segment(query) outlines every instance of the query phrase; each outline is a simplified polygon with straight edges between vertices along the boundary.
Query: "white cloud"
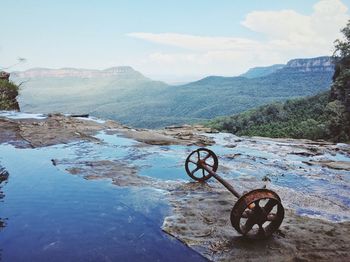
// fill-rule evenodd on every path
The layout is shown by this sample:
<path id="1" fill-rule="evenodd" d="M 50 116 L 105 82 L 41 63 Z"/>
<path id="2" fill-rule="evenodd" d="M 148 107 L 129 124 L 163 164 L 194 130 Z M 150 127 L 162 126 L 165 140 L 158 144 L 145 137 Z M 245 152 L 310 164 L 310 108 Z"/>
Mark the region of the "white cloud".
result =
<path id="1" fill-rule="evenodd" d="M 171 33 L 162 33 L 160 34 L 136 32 L 137 33 L 129 33 L 128 36 L 145 40 L 156 43 L 168 45 L 187 49 L 196 50 L 218 50 L 237 49 L 245 48 L 248 46 L 252 47 L 257 43 L 252 40 L 242 38 L 228 37 L 210 37 L 191 35 Z"/>
<path id="2" fill-rule="evenodd" d="M 309 26 L 304 26 L 310 24 L 310 17 L 299 14 L 292 10 L 283 10 L 281 11 L 254 11 L 248 14 L 242 24 L 253 31 L 262 33 L 271 38 L 284 39 L 289 38 L 291 34 L 298 35 L 305 35 L 311 33 Z"/>
<path id="3" fill-rule="evenodd" d="M 245 27 L 254 32 L 262 34 L 264 39 L 259 41 L 247 38 L 233 37 L 216 37 L 169 33 L 150 33 L 138 32 L 127 34 L 132 37 L 163 45 L 177 47 L 179 51 L 170 53 L 158 52 L 150 54 L 147 60 L 142 63 L 157 65 L 161 71 L 172 70 L 179 74 L 183 72 L 190 72 L 202 74 L 219 74 L 234 75 L 254 66 L 285 62 L 290 59 L 298 57 L 308 57 L 332 54 L 333 41 L 341 36 L 339 30 L 345 26 L 349 17 L 348 8 L 339 0 L 321 0 L 313 6 L 313 11 L 311 15 L 300 14 L 293 10 L 267 11 L 254 11 L 249 13 L 241 23 Z"/>

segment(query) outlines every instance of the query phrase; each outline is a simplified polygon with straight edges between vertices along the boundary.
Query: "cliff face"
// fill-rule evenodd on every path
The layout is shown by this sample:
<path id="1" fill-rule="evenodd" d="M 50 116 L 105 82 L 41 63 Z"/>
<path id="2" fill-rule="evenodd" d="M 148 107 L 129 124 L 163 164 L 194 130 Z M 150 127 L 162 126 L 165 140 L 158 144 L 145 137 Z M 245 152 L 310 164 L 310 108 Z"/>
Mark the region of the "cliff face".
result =
<path id="1" fill-rule="evenodd" d="M 5 72 L 0 72 L 0 110 L 14 110 L 18 111 L 20 110 L 19 105 L 17 101 L 18 91 L 18 86 L 10 82 L 9 83 L 9 78 L 10 74 Z"/>
<path id="2" fill-rule="evenodd" d="M 324 57 L 319 57 L 307 59 L 296 59 L 290 60 L 287 64 L 282 70 L 286 70 L 298 72 L 333 72 L 334 70 L 334 65 L 332 61 L 332 58 L 328 56 L 322 56 Z"/>
<path id="3" fill-rule="evenodd" d="M 290 60 L 287 64 L 276 64 L 271 66 L 261 67 L 255 67 L 250 69 L 245 73 L 239 76 L 249 78 L 254 78 L 266 76 L 273 73 L 313 73 L 311 72 L 320 73 L 318 72 L 333 73 L 334 71 L 334 64 L 331 57 L 327 56 L 322 56 L 322 57 L 299 59 L 294 59 Z"/>

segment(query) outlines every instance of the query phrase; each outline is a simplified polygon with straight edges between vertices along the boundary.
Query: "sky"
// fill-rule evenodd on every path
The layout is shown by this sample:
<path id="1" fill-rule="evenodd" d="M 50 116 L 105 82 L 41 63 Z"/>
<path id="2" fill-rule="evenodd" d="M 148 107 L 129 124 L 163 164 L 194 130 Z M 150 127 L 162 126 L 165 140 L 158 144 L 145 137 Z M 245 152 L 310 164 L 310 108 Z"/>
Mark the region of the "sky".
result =
<path id="1" fill-rule="evenodd" d="M 20 56 L 27 60 L 7 70 L 24 70 L 35 67 L 56 68 L 68 67 L 98 69 L 127 65 L 154 79 L 170 82 L 186 82 L 210 75 L 236 76 L 253 67 L 284 63 L 291 59 L 313 57 L 332 54 L 334 40 L 341 37 L 340 31 L 350 18 L 350 0 L 185 0 L 10 0 L 0 0 L 1 21 L 0 48 L 0 69 L 16 63 Z"/>

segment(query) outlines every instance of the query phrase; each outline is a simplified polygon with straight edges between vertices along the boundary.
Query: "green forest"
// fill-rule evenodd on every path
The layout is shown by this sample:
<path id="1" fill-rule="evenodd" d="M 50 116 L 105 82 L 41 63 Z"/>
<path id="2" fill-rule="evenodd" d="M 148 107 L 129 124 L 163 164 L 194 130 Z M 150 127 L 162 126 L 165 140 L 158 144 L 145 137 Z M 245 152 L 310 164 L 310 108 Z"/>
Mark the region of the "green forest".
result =
<path id="1" fill-rule="evenodd" d="M 230 132 L 242 136 L 262 136 L 280 138 L 285 137 L 310 139 L 315 140 L 320 139 L 324 139 L 337 142 L 346 142 L 350 141 L 350 21 L 342 31 L 345 39 L 335 41 L 335 50 L 333 55 L 333 59 L 335 64 L 335 71 L 330 91 L 323 92 L 317 95 L 300 99 L 292 99 L 282 103 L 275 103 L 266 105 L 228 117 L 217 118 L 205 124 L 221 131 Z"/>

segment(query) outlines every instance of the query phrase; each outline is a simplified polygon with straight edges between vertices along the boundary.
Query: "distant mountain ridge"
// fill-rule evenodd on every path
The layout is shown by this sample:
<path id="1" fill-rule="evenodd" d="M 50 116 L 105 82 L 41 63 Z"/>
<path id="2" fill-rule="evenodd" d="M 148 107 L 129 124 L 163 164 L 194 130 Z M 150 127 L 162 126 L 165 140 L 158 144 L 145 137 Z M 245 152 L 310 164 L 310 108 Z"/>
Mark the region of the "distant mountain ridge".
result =
<path id="1" fill-rule="evenodd" d="M 320 56 L 322 57 L 308 58 L 301 58 L 289 60 L 287 64 L 277 64 L 269 66 L 261 67 L 255 67 L 250 69 L 245 73 L 241 74 L 240 77 L 253 78 L 262 77 L 276 72 L 280 70 L 284 71 L 288 71 L 288 73 L 297 72 L 334 72 L 334 64 L 330 56 Z"/>
<path id="2" fill-rule="evenodd" d="M 88 113 L 95 116 L 108 119 L 113 119 L 125 124 L 135 127 L 159 128 L 169 125 L 199 122 L 221 116 L 230 115 L 275 101 L 282 101 L 293 98 L 313 95 L 329 89 L 333 73 L 333 68 L 330 62 L 330 58 L 319 58 L 290 60 L 286 66 L 262 77 L 248 78 L 240 76 L 236 77 L 211 76 L 183 85 L 171 86 L 159 81 L 151 80 L 129 67 L 101 70 L 62 69 L 42 71 L 28 70 L 23 74 L 17 74 L 28 78 L 18 77 L 14 81 L 21 81 L 29 79 L 22 87 L 19 100 L 21 108 L 25 111 L 48 113 L 52 112 L 75 113 Z"/>
<path id="3" fill-rule="evenodd" d="M 240 75 L 242 77 L 251 78 L 255 78 L 265 76 L 269 74 L 273 73 L 280 69 L 281 69 L 287 65 L 284 64 L 276 64 L 274 65 L 262 67 L 255 67 L 248 70 L 247 72 Z"/>
<path id="4" fill-rule="evenodd" d="M 119 77 L 124 75 L 130 77 L 130 76 L 137 77 L 145 77 L 139 72 L 135 70 L 129 66 L 116 66 L 118 67 L 113 67 L 102 70 L 90 69 L 65 68 L 56 69 L 42 68 L 35 68 L 24 71 L 18 72 L 13 72 L 12 74 L 19 78 L 34 78 L 55 77 L 59 78 L 70 77 L 90 78 L 99 77 L 108 77 L 119 76 Z"/>

